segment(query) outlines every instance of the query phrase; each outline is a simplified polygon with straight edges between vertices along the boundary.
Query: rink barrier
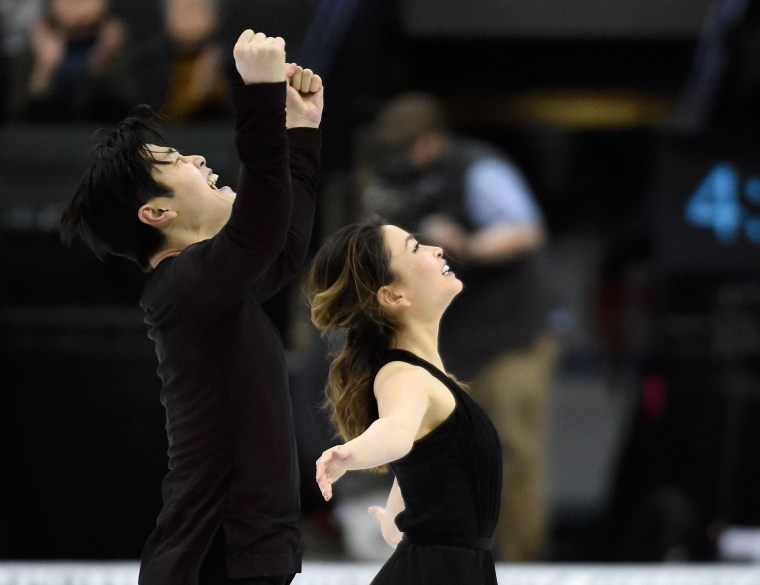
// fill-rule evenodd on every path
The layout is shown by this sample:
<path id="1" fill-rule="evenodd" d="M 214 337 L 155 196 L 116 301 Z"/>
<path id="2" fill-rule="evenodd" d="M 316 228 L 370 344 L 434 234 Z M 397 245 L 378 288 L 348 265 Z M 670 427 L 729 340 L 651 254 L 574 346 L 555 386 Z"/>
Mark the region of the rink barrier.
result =
<path id="1" fill-rule="evenodd" d="M 760 564 L 617 565 L 543 564 L 531 565 L 497 564 L 497 578 L 501 585 L 760 585 Z M 0 585 L 133 585 L 137 584 L 138 564 L 132 561 L 118 562 L 19 562 L 0 562 Z M 292 585 L 368 585 L 381 565 L 377 563 L 305 562 L 302 573 L 295 578 Z"/>

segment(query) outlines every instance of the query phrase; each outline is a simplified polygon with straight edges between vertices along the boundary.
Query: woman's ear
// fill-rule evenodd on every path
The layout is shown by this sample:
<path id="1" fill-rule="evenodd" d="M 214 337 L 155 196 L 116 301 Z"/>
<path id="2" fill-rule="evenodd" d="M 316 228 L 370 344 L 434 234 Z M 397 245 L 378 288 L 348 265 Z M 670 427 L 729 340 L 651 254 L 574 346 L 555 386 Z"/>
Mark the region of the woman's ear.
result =
<path id="1" fill-rule="evenodd" d="M 391 310 L 398 310 L 405 307 L 409 304 L 408 300 L 402 295 L 395 291 L 391 285 L 386 285 L 379 288 L 376 294 L 378 302 L 381 307 Z"/>
<path id="2" fill-rule="evenodd" d="M 146 203 L 138 209 L 138 219 L 145 224 L 155 227 L 160 227 L 176 218 L 178 214 L 173 210 L 162 209 L 154 206 L 150 203 Z"/>

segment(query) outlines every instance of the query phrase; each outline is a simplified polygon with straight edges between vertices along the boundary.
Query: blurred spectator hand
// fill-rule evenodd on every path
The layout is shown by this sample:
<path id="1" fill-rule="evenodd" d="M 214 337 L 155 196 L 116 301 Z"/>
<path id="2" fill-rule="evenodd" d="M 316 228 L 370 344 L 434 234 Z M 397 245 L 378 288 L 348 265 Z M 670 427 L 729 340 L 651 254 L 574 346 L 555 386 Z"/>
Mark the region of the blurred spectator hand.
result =
<path id="1" fill-rule="evenodd" d="M 421 220 L 419 227 L 420 235 L 431 243 L 444 248 L 444 253 L 458 260 L 462 261 L 466 260 L 466 252 L 468 237 L 464 229 L 455 221 L 446 215 L 438 214 L 432 214 Z"/>
<path id="2" fill-rule="evenodd" d="M 124 24 L 120 21 L 112 19 L 105 23 L 99 32 L 95 46 L 89 60 L 89 68 L 91 73 L 98 74 L 104 71 L 109 65 L 125 48 L 127 35 Z"/>
<path id="3" fill-rule="evenodd" d="M 36 61 L 39 67 L 46 70 L 54 70 L 61 62 L 64 55 L 66 44 L 66 39 L 63 33 L 56 30 L 45 20 L 40 20 L 33 27 L 31 37 L 31 44 Z"/>

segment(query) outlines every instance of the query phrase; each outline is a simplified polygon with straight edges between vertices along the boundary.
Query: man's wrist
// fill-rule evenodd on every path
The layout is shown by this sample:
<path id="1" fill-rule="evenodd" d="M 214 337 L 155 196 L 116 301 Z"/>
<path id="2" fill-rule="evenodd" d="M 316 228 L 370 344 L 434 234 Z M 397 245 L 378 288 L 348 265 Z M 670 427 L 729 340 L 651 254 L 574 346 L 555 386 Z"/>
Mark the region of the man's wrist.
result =
<path id="1" fill-rule="evenodd" d="M 286 129 L 305 128 L 310 128 L 314 129 L 319 128 L 319 122 L 315 122 L 310 120 L 300 118 L 292 120 L 286 118 Z"/>

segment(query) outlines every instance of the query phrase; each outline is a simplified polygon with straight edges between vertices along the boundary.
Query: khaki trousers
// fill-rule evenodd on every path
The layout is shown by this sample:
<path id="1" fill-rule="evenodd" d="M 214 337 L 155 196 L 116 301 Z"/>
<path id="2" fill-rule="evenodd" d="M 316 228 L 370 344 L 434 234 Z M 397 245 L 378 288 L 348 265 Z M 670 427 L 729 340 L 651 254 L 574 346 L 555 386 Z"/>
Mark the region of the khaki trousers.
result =
<path id="1" fill-rule="evenodd" d="M 538 562 L 544 560 L 547 552 L 548 515 L 546 489 L 546 445 L 550 388 L 558 352 L 557 343 L 550 335 L 542 335 L 527 347 L 513 349 L 496 357 L 477 375 L 471 386 L 471 394 L 489 414 L 500 436 L 503 454 L 503 484 L 500 517 L 496 532 L 494 553 L 497 560 L 512 562 Z"/>

